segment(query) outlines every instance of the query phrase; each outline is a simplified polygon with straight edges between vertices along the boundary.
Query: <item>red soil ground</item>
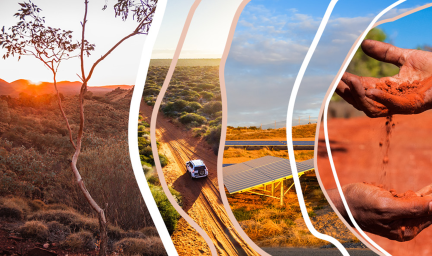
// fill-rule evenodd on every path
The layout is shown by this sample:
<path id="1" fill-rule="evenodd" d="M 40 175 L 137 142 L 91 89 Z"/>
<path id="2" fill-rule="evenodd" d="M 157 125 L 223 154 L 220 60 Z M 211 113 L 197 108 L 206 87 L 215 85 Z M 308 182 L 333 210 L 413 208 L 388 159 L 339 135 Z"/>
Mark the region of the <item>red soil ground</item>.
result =
<path id="1" fill-rule="evenodd" d="M 397 193 L 404 193 L 409 190 L 416 191 L 432 183 L 432 175 L 430 174 L 432 167 L 432 110 L 416 115 L 399 115 L 393 116 L 394 125 L 391 132 L 388 162 L 384 165 L 383 160 L 386 154 L 385 142 L 386 138 L 386 118 L 378 118 L 374 119 L 365 117 L 348 119 L 332 119 L 328 123 L 329 138 L 335 165 L 341 185 L 357 182 L 372 182 L 384 184 L 386 189 L 395 189 Z M 432 253 L 432 226 L 419 233 L 417 237 L 410 241 L 404 242 L 393 241 L 373 234 L 368 234 L 378 244 L 394 256 L 405 255 L 428 255 Z M 328 159 L 324 138 L 323 125 L 320 126 L 318 150 L 318 170 L 321 181 L 325 189 L 331 189 L 336 187 Z"/>

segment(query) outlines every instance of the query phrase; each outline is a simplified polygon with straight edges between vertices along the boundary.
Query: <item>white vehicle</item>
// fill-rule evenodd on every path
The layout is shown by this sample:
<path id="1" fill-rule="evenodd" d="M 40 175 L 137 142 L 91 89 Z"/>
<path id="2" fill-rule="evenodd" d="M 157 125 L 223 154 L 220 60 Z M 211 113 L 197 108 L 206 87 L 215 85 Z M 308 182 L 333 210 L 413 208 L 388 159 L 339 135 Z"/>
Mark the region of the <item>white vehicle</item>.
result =
<path id="1" fill-rule="evenodd" d="M 191 178 L 198 178 L 207 177 L 208 175 L 208 170 L 203 161 L 201 160 L 192 160 L 188 162 L 187 161 L 186 166 L 187 172 L 189 172 L 191 176 Z"/>

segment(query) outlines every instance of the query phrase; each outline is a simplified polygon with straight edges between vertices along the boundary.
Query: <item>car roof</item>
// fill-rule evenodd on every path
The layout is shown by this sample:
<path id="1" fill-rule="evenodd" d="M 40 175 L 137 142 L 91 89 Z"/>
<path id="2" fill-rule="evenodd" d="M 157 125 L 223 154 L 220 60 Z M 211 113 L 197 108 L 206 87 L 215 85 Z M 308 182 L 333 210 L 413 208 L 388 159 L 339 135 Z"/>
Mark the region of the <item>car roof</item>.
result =
<path id="1" fill-rule="evenodd" d="M 195 167 L 204 166 L 205 166 L 204 162 L 201 160 L 193 160 L 191 161 L 190 161 Z"/>

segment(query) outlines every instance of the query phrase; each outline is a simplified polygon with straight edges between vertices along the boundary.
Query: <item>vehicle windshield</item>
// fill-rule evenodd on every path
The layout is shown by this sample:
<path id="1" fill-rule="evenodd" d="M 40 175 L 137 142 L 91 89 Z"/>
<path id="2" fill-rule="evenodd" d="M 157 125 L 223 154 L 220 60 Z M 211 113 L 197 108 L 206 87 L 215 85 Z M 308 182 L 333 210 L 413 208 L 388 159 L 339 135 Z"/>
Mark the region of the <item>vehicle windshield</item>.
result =
<path id="1" fill-rule="evenodd" d="M 206 169 L 205 166 L 198 166 L 200 167 L 195 167 L 194 170 L 197 171 L 205 170 Z"/>

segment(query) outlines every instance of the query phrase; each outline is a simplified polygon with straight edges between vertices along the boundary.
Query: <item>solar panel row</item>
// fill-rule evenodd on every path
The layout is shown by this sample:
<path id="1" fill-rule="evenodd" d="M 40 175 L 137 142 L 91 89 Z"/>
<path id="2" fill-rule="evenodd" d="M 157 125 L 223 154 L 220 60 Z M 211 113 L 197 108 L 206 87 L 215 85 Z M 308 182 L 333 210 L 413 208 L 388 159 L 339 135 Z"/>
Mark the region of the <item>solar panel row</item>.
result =
<path id="1" fill-rule="evenodd" d="M 288 159 L 281 158 L 270 156 L 266 156 L 264 157 L 233 165 L 223 168 L 224 183 L 229 193 L 233 193 L 238 192 L 270 182 L 276 180 L 291 176 L 292 172 L 290 163 Z M 297 163 L 297 167 L 298 173 L 313 169 L 314 168 L 313 159 Z"/>

